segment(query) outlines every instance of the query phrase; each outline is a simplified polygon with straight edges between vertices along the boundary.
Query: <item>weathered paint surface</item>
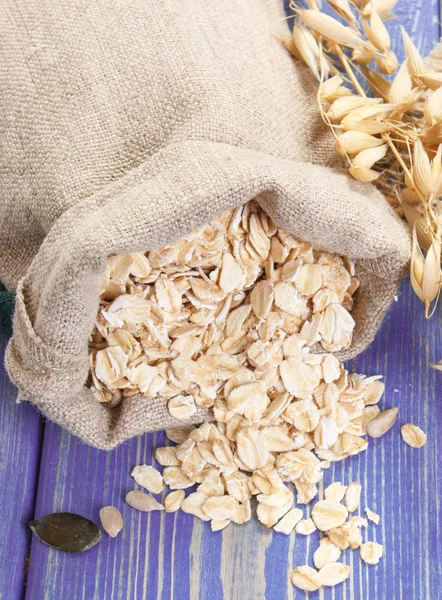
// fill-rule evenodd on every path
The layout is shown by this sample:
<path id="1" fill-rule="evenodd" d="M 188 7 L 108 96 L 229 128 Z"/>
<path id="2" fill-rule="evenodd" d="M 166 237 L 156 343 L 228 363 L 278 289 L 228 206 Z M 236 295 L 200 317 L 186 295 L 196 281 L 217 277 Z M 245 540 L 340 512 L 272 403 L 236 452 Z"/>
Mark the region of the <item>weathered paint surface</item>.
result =
<path id="1" fill-rule="evenodd" d="M 15 600 L 25 596 L 27 600 L 222 600 L 295 600 L 309 597 L 291 586 L 289 576 L 292 567 L 310 562 L 319 537 L 275 534 L 254 521 L 240 527 L 232 525 L 222 532 L 212 533 L 209 526 L 187 514 L 138 513 L 125 504 L 124 495 L 135 486 L 129 474 L 135 464 L 153 464 L 152 449 L 166 442 L 163 433 L 144 435 L 107 454 L 88 447 L 53 424 L 43 426 L 32 406 L 15 404 L 16 392 L 3 370 L 0 375 L 0 495 L 1 501 L 0 600 Z M 399 419 L 393 430 L 383 438 L 371 441 L 367 452 L 331 467 L 325 474 L 324 485 L 336 480 L 346 483 L 359 480 L 363 485 L 362 503 L 382 515 L 378 528 L 370 524 L 364 538 L 385 544 L 384 557 L 376 568 L 361 563 L 358 552 L 345 551 L 342 559 L 353 567 L 351 578 L 343 585 L 310 594 L 311 600 L 441 600 L 442 563 L 440 552 L 442 541 L 441 493 L 442 489 L 442 376 L 427 367 L 430 360 L 442 359 L 442 339 L 439 315 L 426 322 L 421 306 L 412 293 L 408 282 L 404 282 L 398 301 L 394 303 L 373 345 L 349 366 L 353 371 L 385 375 L 386 391 L 382 407 L 399 406 Z M 31 518 L 62 509 L 77 512 L 98 522 L 98 510 L 107 503 L 120 507 L 126 527 L 115 540 L 104 535 L 102 543 L 84 554 L 72 556 L 53 551 L 29 535 L 26 524 Z M 393 47 L 400 48 L 398 25 L 404 24 L 423 53 L 428 52 L 439 38 L 439 1 L 403 0 L 397 6 L 398 21 L 391 23 Z M 401 442 L 399 427 L 405 422 L 415 422 L 428 433 L 428 444 L 418 451 Z M 24 563 L 28 551 L 31 555 L 27 588 L 24 584 Z"/>

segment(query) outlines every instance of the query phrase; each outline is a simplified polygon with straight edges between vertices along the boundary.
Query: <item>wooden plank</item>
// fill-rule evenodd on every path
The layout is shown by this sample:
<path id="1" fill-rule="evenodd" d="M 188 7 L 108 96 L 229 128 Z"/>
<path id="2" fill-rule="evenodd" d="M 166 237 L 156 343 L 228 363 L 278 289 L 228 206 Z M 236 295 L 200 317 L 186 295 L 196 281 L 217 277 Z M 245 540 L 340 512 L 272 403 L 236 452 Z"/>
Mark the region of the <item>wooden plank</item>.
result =
<path id="1" fill-rule="evenodd" d="M 389 30 L 391 31 L 392 45 L 401 60 L 403 59 L 404 53 L 399 51 L 402 47 L 399 29 L 399 25 L 403 25 L 409 35 L 423 56 L 427 55 L 439 41 L 441 36 L 441 32 L 439 16 L 440 6 L 440 0 L 403 0 L 399 1 L 395 9 L 398 19 L 389 23 Z"/>
<path id="2" fill-rule="evenodd" d="M 212 533 L 208 525 L 184 514 L 139 514 L 124 504 L 124 495 L 134 485 L 129 473 L 135 464 L 152 462 L 152 448 L 164 443 L 163 433 L 142 436 L 108 453 L 89 448 L 51 423 L 46 426 L 36 510 L 37 516 L 56 510 L 72 510 L 98 521 L 98 511 L 103 505 L 114 504 L 122 510 L 126 528 L 116 540 L 105 537 L 100 544 L 83 555 L 72 556 L 53 551 L 34 539 L 32 545 L 28 598 L 106 600 L 153 599 L 255 599 L 279 600 L 305 597 L 291 586 L 288 575 L 293 566 L 309 561 L 318 537 L 284 536 L 267 530 L 255 521 L 241 527 L 231 526 L 221 533 Z M 310 598 L 339 599 L 437 600 L 442 572 L 437 556 L 442 540 L 440 494 L 442 487 L 441 451 L 442 445 L 442 406 L 436 393 L 439 374 L 428 368 L 428 360 L 442 357 L 442 341 L 436 320 L 426 322 L 421 307 L 406 282 L 398 302 L 394 304 L 375 342 L 369 350 L 351 364 L 354 370 L 369 374 L 384 373 L 387 386 L 383 407 L 400 406 L 399 422 L 388 436 L 371 442 L 367 452 L 330 468 L 325 474 L 324 486 L 337 479 L 346 483 L 355 480 L 363 483 L 363 503 L 382 515 L 381 525 L 368 527 L 367 538 L 385 543 L 385 556 L 376 568 L 360 563 L 358 552 L 346 552 L 343 559 L 353 566 L 353 575 L 347 584 L 333 591 L 326 589 Z M 428 444 L 421 450 L 411 449 L 400 440 L 399 425 L 409 421 L 419 424 L 428 434 Z"/>
<path id="3" fill-rule="evenodd" d="M 0 531 L 1 548 L 0 553 L 0 600 L 15 600 L 23 597 L 25 582 L 25 560 L 30 548 L 30 531 L 27 524 L 33 517 L 39 461 L 42 423 L 35 409 L 26 403 L 16 404 L 17 390 L 10 381 L 2 366 L 0 372 L 0 504 L 1 508 Z M 0 334 L 0 364 L 3 365 L 7 339 L 5 335 Z"/>
<path id="4" fill-rule="evenodd" d="M 45 435 L 36 511 L 37 516 L 56 510 L 73 510 L 98 521 L 98 511 L 104 504 L 115 504 L 122 510 L 126 528 L 115 541 L 105 537 L 99 546 L 80 556 L 65 555 L 49 549 L 37 540 L 33 541 L 27 598 L 107 600 L 151 600 L 180 599 L 276 600 L 306 598 L 305 594 L 294 589 L 288 579 L 293 566 L 310 561 L 318 537 L 284 536 L 267 530 L 255 521 L 214 534 L 207 525 L 185 514 L 138 514 L 124 504 L 124 495 L 134 485 L 129 475 L 134 464 L 152 463 L 152 448 L 164 443 L 163 433 L 142 436 L 107 454 L 87 447 L 54 425 L 47 425 Z M 362 564 L 357 552 L 344 552 L 344 561 L 352 565 L 352 576 L 345 585 L 311 594 L 311 599 L 340 600 L 440 600 L 442 573 L 439 548 L 442 542 L 441 508 L 442 470 L 441 464 L 442 430 L 441 378 L 439 374 L 429 369 L 428 361 L 442 358 L 442 335 L 436 316 L 428 323 L 423 316 L 422 306 L 405 282 L 399 301 L 394 304 L 372 347 L 350 365 L 356 371 L 369 374 L 384 373 L 387 387 L 382 407 L 400 406 L 400 418 L 393 431 L 383 438 L 371 442 L 366 453 L 331 467 L 325 474 L 324 486 L 337 479 L 346 483 L 356 479 L 363 483 L 363 504 L 380 513 L 383 518 L 379 527 L 369 526 L 366 538 L 385 543 L 385 556 L 377 567 Z M 438 3 L 427 0 L 408 0 L 397 5 L 398 20 L 390 24 L 394 47 L 402 58 L 398 26 L 404 24 L 423 53 L 428 53 L 439 38 Z M 421 450 L 411 449 L 400 440 L 399 425 L 409 421 L 418 424 L 428 433 L 428 444 Z"/>

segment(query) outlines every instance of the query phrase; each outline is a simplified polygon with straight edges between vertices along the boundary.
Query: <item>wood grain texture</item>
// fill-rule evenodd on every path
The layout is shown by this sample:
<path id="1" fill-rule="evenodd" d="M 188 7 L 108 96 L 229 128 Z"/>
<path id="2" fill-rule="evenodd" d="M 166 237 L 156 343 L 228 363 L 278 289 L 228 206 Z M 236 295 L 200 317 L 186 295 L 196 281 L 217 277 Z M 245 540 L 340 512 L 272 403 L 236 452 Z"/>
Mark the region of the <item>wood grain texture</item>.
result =
<path id="1" fill-rule="evenodd" d="M 0 600 L 15 600 L 23 597 L 25 580 L 25 560 L 30 548 L 31 533 L 27 523 L 33 518 L 37 478 L 39 465 L 42 424 L 37 412 L 27 403 L 17 404 L 17 391 L 8 378 L 2 366 L 0 381 L 0 544 Z M 0 364 L 3 365 L 4 355 L 7 340 L 5 335 L 0 333 Z"/>
<path id="2" fill-rule="evenodd" d="M 208 524 L 185 514 L 140 514 L 124 504 L 124 496 L 134 485 L 129 473 L 135 464 L 152 463 L 152 449 L 165 442 L 163 433 L 142 436 L 107 454 L 87 447 L 55 425 L 47 424 L 45 433 L 35 516 L 58 510 L 75 511 L 98 522 L 98 511 L 103 505 L 114 504 L 122 510 L 126 527 L 117 539 L 104 538 L 100 544 L 83 555 L 72 556 L 53 551 L 33 538 L 27 599 L 104 600 L 210 600 L 267 600 L 300 599 L 306 597 L 290 585 L 289 574 L 294 566 L 310 561 L 319 536 L 285 536 L 268 530 L 255 521 L 242 526 L 232 525 L 222 532 L 212 533 Z M 353 566 L 352 577 L 345 585 L 310 594 L 311 599 L 338 600 L 440 600 L 441 563 L 438 547 L 442 543 L 440 493 L 442 486 L 441 450 L 442 446 L 442 404 L 440 400 L 440 374 L 428 368 L 428 360 L 442 356 L 442 340 L 436 320 L 426 322 L 421 306 L 405 281 L 402 294 L 392 308 L 372 347 L 349 365 L 353 370 L 369 374 L 384 373 L 386 385 L 383 407 L 400 406 L 399 421 L 387 436 L 370 442 L 367 452 L 335 465 L 325 472 L 324 486 L 336 480 L 346 483 L 354 480 L 363 483 L 363 504 L 382 515 L 380 526 L 370 525 L 363 537 L 385 544 L 385 556 L 377 567 L 361 564 L 358 552 L 345 551 L 344 560 Z M 428 433 L 428 444 L 419 451 L 401 442 L 399 426 L 408 421 L 418 424 Z"/>
<path id="3" fill-rule="evenodd" d="M 0 600 L 19 599 L 23 590 L 22 568 L 28 540 L 25 524 L 32 516 L 35 480 L 38 473 L 38 489 L 35 507 L 35 517 L 57 510 L 72 510 L 98 522 L 98 510 L 109 503 L 121 508 L 126 527 L 116 540 L 104 536 L 101 543 L 84 554 L 72 556 L 51 550 L 33 537 L 26 600 L 303 600 L 442 600 L 442 562 L 439 549 L 442 543 L 441 493 L 442 489 L 442 375 L 428 368 L 428 361 L 442 359 L 441 315 L 427 322 L 408 282 L 404 282 L 398 302 L 394 303 L 373 345 L 348 367 L 360 373 L 385 375 L 386 391 L 382 407 L 399 406 L 399 420 L 393 430 L 383 438 L 371 441 L 367 451 L 325 471 L 324 486 L 334 481 L 363 483 L 362 503 L 382 515 L 378 528 L 371 524 L 363 535 L 385 545 L 384 559 L 375 568 L 361 563 L 358 552 L 345 551 L 342 559 L 352 566 L 352 577 L 343 585 L 307 595 L 292 587 L 289 577 L 293 566 L 310 562 L 319 535 L 287 537 L 266 529 L 254 520 L 243 526 L 230 525 L 224 532 L 211 533 L 209 525 L 185 514 L 139 514 L 124 503 L 124 495 L 135 487 L 130 472 L 135 464 L 153 464 L 152 449 L 166 442 L 162 432 L 138 437 L 108 454 L 88 447 L 53 424 L 45 425 L 40 471 L 38 467 L 38 418 L 31 407 L 14 404 L 15 391 L 3 372 L 0 377 L 2 400 L 0 408 L 2 434 L 0 473 L 0 487 L 5 515 L 0 523 L 0 535 L 7 541 L 0 551 Z M 427 0 L 401 0 L 396 9 L 399 19 L 388 26 L 400 58 L 399 23 L 404 24 L 423 53 L 428 53 L 439 38 L 439 2 Z M 428 444 L 418 451 L 401 442 L 399 427 L 406 422 L 416 423 L 428 433 Z"/>

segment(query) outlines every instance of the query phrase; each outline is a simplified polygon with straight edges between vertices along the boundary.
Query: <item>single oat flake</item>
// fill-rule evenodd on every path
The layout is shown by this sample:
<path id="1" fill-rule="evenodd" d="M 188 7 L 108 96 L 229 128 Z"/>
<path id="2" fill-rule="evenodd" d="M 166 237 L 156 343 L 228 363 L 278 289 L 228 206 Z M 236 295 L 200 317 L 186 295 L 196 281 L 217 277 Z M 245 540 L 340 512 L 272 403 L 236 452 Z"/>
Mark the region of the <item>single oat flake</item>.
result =
<path id="1" fill-rule="evenodd" d="M 306 565 L 295 568 L 292 573 L 291 578 L 293 585 L 299 589 L 309 592 L 318 590 L 322 585 L 319 573 L 312 568 Z"/>
<path id="2" fill-rule="evenodd" d="M 301 521 L 302 517 L 302 510 L 296 508 L 292 508 L 273 528 L 275 531 L 289 535 L 294 529 L 297 524 Z"/>
<path id="3" fill-rule="evenodd" d="M 345 495 L 348 487 L 344 485 L 339 482 L 334 482 L 325 489 L 324 492 L 325 499 L 330 501 L 341 502 Z"/>
<path id="4" fill-rule="evenodd" d="M 154 494 L 159 494 L 163 491 L 164 487 L 163 480 L 161 473 L 151 466 L 147 465 L 139 465 L 134 468 L 131 474 L 137 483 L 148 491 Z"/>
<path id="5" fill-rule="evenodd" d="M 365 514 L 366 514 L 368 519 L 376 525 L 378 525 L 380 521 L 380 516 L 368 508 L 366 506 L 365 510 Z"/>
<path id="6" fill-rule="evenodd" d="M 303 520 L 302 520 L 298 522 L 295 528 L 296 533 L 307 536 L 312 534 L 317 529 L 315 524 L 311 518 Z"/>
<path id="7" fill-rule="evenodd" d="M 348 515 L 347 508 L 338 502 L 328 500 L 324 500 L 316 503 L 312 510 L 312 518 L 317 528 L 322 531 L 326 531 L 338 527 L 344 523 Z"/>
<path id="8" fill-rule="evenodd" d="M 334 586 L 345 581 L 349 577 L 350 573 L 350 566 L 337 562 L 330 562 L 323 566 L 319 571 L 319 578 L 322 586 Z"/>
<path id="9" fill-rule="evenodd" d="M 165 512 L 175 512 L 179 510 L 185 497 L 185 493 L 184 490 L 176 490 L 169 493 L 165 498 L 164 502 Z"/>
<path id="10" fill-rule="evenodd" d="M 345 505 L 349 513 L 353 513 L 359 508 L 361 492 L 361 484 L 357 482 L 351 482 L 347 488 L 345 495 Z"/>
<path id="11" fill-rule="evenodd" d="M 407 443 L 410 447 L 419 448 L 426 444 L 427 439 L 427 435 L 417 426 L 413 424 L 409 423 L 401 426 L 401 434 L 403 441 Z"/>
<path id="12" fill-rule="evenodd" d="M 383 554 L 383 546 L 377 543 L 373 542 L 368 542 L 361 545 L 360 550 L 360 555 L 362 560 L 370 565 L 374 565 L 379 563 L 379 561 Z"/>
<path id="13" fill-rule="evenodd" d="M 313 561 L 316 568 L 320 569 L 327 564 L 337 562 L 341 555 L 341 549 L 335 546 L 326 536 L 319 541 L 319 546 L 314 553 L 313 557 Z"/>

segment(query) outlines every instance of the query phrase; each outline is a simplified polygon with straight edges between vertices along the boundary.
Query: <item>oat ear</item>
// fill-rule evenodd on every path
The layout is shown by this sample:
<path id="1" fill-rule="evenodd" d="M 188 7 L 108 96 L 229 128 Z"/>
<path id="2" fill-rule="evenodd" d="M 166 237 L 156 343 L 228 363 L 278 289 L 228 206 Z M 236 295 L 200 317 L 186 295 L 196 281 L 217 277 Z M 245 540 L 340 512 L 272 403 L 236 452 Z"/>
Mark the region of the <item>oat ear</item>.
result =
<path id="1" fill-rule="evenodd" d="M 383 145 L 384 141 L 381 139 L 364 132 L 351 130 L 352 131 L 347 131 L 337 137 L 336 142 L 336 147 L 338 152 L 341 156 L 350 155 L 354 155 L 368 149 Z"/>
<path id="2" fill-rule="evenodd" d="M 328 0 L 328 4 L 330 4 L 334 9 L 343 19 L 347 21 L 352 28 L 356 29 L 356 21 L 355 16 L 350 3 L 349 0 Z"/>
<path id="3" fill-rule="evenodd" d="M 424 105 L 424 116 L 431 126 L 441 121 L 442 119 L 442 87 L 441 87 L 431 93 L 426 99 Z"/>
<path id="4" fill-rule="evenodd" d="M 311 32 L 297 23 L 295 22 L 292 36 L 295 47 L 302 60 L 309 68 L 318 81 L 320 80 L 320 75 L 318 65 L 319 50 L 318 45 Z"/>
<path id="5" fill-rule="evenodd" d="M 385 26 L 376 9 L 372 7 L 370 18 L 370 27 L 364 20 L 362 24 L 364 31 L 372 44 L 380 51 L 386 51 L 390 49 L 390 36 Z"/>
<path id="6" fill-rule="evenodd" d="M 412 285 L 415 292 L 418 296 L 425 304 L 427 317 L 430 316 L 430 306 L 440 291 L 441 279 L 441 252 L 440 227 L 434 235 L 432 242 L 427 252 L 425 259 L 418 244 L 416 226 L 413 227 L 413 238 L 411 264 L 410 276 Z"/>
<path id="7" fill-rule="evenodd" d="M 423 255 L 418 243 L 416 226 L 413 227 L 412 248 L 410 271 L 410 278 L 413 289 L 421 301 L 425 302 L 422 286 L 423 284 L 423 277 L 425 262 Z"/>
<path id="8" fill-rule="evenodd" d="M 423 146 L 421 141 L 417 139 L 414 145 L 413 156 L 413 175 L 415 184 L 423 194 L 427 196 L 432 194 L 433 182 L 431 166 L 429 157 Z"/>
<path id="9" fill-rule="evenodd" d="M 292 56 L 298 60 L 302 60 L 302 57 L 297 49 L 295 44 L 294 41 L 293 36 L 287 36 L 283 38 L 276 37 L 278 38 L 275 39 L 279 39 L 286 49 Z"/>
<path id="10" fill-rule="evenodd" d="M 364 18 L 369 18 L 374 7 L 375 6 L 380 18 L 384 21 L 395 18 L 395 14 L 391 11 L 394 7 L 398 0 L 381 0 L 369 1 L 363 0 L 362 14 Z"/>
<path id="11" fill-rule="evenodd" d="M 297 9 L 297 13 L 307 26 L 317 33 L 324 36 L 328 40 L 350 48 L 355 48 L 366 44 L 360 35 L 351 28 L 344 25 L 335 19 L 316 10 Z"/>
<path id="12" fill-rule="evenodd" d="M 431 244 L 433 239 L 431 232 L 429 230 L 427 217 L 422 214 L 421 206 L 415 204 L 411 204 L 402 198 L 403 194 L 401 194 L 400 203 L 407 221 L 411 228 L 416 230 L 417 239 L 419 244 L 423 249 L 425 251 L 427 251 Z"/>
<path id="13" fill-rule="evenodd" d="M 362 71 L 370 89 L 376 96 L 380 96 L 386 102 L 390 102 L 390 92 L 392 85 L 392 83 L 377 72 L 367 68 L 368 67 L 363 66 Z"/>
<path id="14" fill-rule="evenodd" d="M 439 294 L 441 282 L 441 232 L 439 227 L 433 238 L 433 242 L 427 252 L 423 273 L 422 286 L 423 295 L 426 308 L 427 318 L 429 315 L 429 309 L 432 302 Z"/>
<path id="15" fill-rule="evenodd" d="M 382 144 L 372 148 L 361 151 L 352 161 L 353 166 L 371 168 L 374 164 L 380 160 L 385 157 L 387 150 L 387 144 Z"/>
<path id="16" fill-rule="evenodd" d="M 408 63 L 411 76 L 418 82 L 418 77 L 426 74 L 428 70 L 425 66 L 424 62 L 419 52 L 407 33 L 403 26 L 400 26 L 401 31 L 404 45 L 404 48 Z"/>
<path id="17" fill-rule="evenodd" d="M 409 61 L 405 60 L 394 79 L 389 90 L 389 100 L 391 103 L 400 105 L 406 101 L 413 87 L 411 78 L 408 67 L 408 62 Z"/>
<path id="18" fill-rule="evenodd" d="M 442 41 L 439 41 L 431 51 L 429 55 L 424 59 L 424 62 L 428 67 L 436 72 L 442 72 Z"/>

